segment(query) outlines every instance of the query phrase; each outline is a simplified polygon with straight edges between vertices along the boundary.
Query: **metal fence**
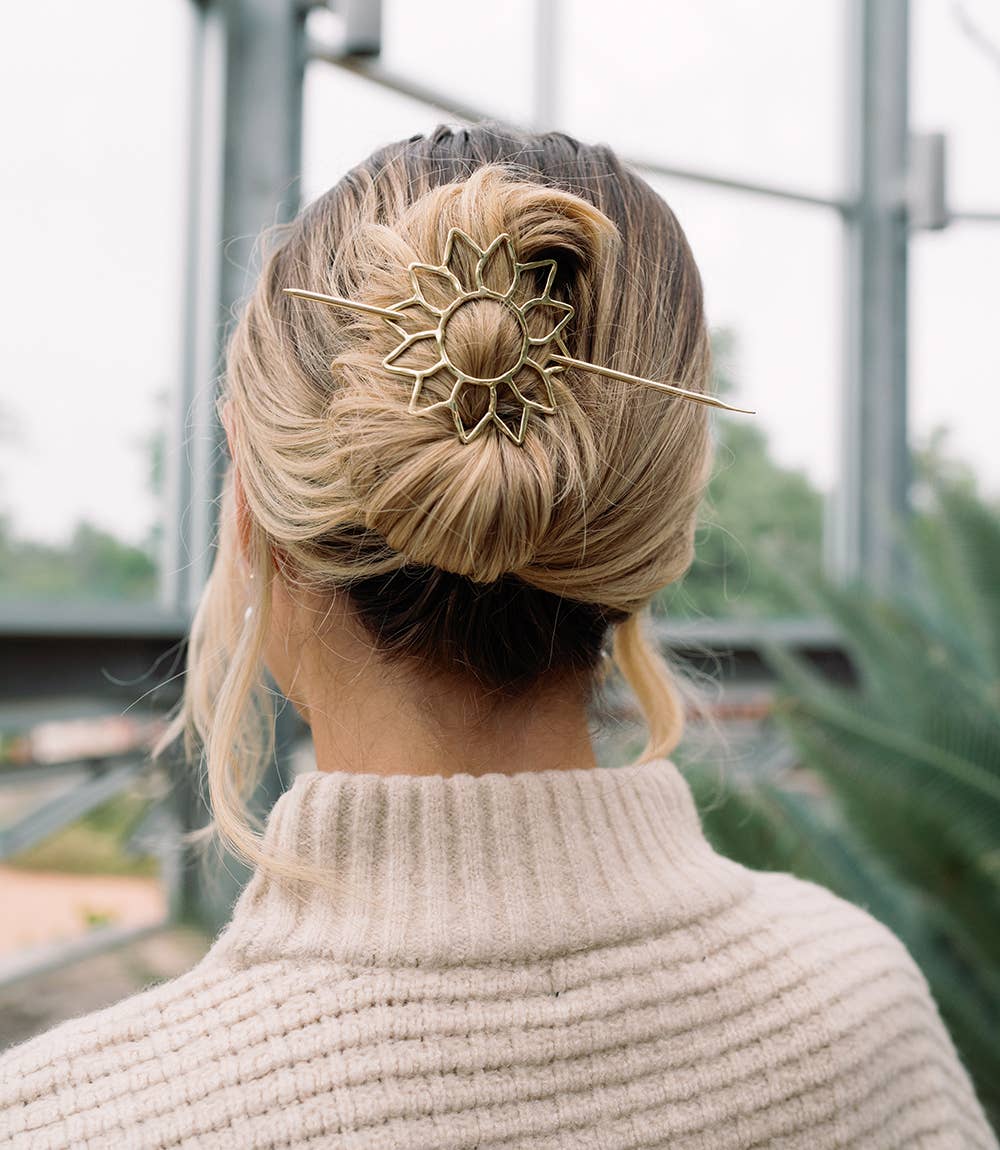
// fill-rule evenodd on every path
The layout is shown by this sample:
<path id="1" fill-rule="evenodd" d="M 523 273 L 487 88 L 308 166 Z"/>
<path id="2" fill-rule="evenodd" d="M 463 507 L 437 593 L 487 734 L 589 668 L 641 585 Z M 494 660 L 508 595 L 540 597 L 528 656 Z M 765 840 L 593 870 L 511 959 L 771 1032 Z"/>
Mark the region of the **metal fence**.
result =
<path id="1" fill-rule="evenodd" d="M 160 684 L 157 672 L 175 656 L 210 566 L 225 451 L 214 408 L 222 350 L 233 314 L 255 272 L 253 242 L 261 227 L 292 218 L 299 208 L 303 76 L 310 59 L 353 72 L 468 122 L 486 117 L 491 109 L 469 107 L 381 67 L 378 58 L 380 14 L 377 0 L 339 4 L 345 33 L 338 48 L 317 41 L 306 31 L 309 5 L 297 0 L 206 0 L 197 6 L 190 147 L 184 378 L 175 407 L 173 440 L 190 446 L 187 465 L 169 477 L 170 507 L 160 602 L 154 608 L 89 611 L 86 621 L 53 608 L 39 614 L 0 604 L 0 671 L 8 707 L 50 699 L 53 713 L 80 694 L 107 707 L 134 702 L 137 683 Z M 843 223 L 845 286 L 842 491 L 829 539 L 830 570 L 885 585 L 899 568 L 892 522 L 906 507 L 908 484 L 906 314 L 909 239 L 915 230 L 945 227 L 962 214 L 951 212 L 943 198 L 943 140 L 911 135 L 908 119 L 908 0 L 850 0 L 848 197 L 835 198 L 642 160 L 638 170 L 836 212 Z M 179 798 L 169 815 L 164 806 L 143 832 L 160 855 L 170 910 L 163 923 L 130 932 L 107 927 L 29 967 L 10 962 L 0 973 L 0 984 L 81 958 L 192 913 L 211 926 L 219 925 L 247 873 L 234 859 L 227 860 L 228 887 L 206 900 L 177 849 L 177 835 L 205 818 L 191 775 L 176 764 Z M 830 666 L 844 669 L 835 635 L 821 624 L 719 623 L 664 628 L 661 641 L 690 660 L 726 653 L 721 669 L 730 684 L 750 682 L 762 673 L 758 647 L 762 636 L 782 639 Z M 78 762 L 76 784 L 0 833 L 0 860 L 13 855 L 130 786 L 147 766 L 139 756 Z M 538 125 L 551 120 L 551 92 L 545 81 L 566 5 L 538 0 Z M 261 801 L 265 808 L 284 786 L 277 766 L 263 783 Z M 155 697 L 162 710 L 172 699 L 169 675 Z M 973 218 L 1000 222 L 1000 213 L 976 212 Z M 293 724 L 284 732 L 283 747 L 297 734 Z"/>

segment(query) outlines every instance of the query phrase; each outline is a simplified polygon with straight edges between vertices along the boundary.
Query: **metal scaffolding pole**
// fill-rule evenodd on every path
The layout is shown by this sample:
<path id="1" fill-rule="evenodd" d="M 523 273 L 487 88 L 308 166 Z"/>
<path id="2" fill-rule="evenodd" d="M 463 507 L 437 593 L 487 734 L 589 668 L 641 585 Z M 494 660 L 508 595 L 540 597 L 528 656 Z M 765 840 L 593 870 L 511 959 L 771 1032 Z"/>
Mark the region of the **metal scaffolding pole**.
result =
<path id="1" fill-rule="evenodd" d="M 305 64 L 304 5 L 298 0 L 211 0 L 203 6 L 198 69 L 198 104 L 192 152 L 194 201 L 191 213 L 194 234 L 190 262 L 188 397 L 191 472 L 186 597 L 188 610 L 196 603 L 211 567 L 218 516 L 218 500 L 227 460 L 224 433 L 214 412 L 227 337 L 244 299 L 259 273 L 258 235 L 264 227 L 292 219 L 299 208 L 300 189 L 302 96 Z M 250 872 L 230 854 L 216 864 L 220 880 L 208 891 L 193 870 L 186 874 L 182 911 L 217 929 Z M 278 772 L 279 754 L 269 767 L 253 804 L 266 811 L 284 787 Z M 207 813 L 191 782 L 179 800 L 186 827 L 202 824 Z M 286 708 L 277 733 L 278 746 L 285 746 L 296 723 L 291 708 Z"/>
<path id="2" fill-rule="evenodd" d="M 194 606 L 210 569 L 217 514 L 216 501 L 225 467 L 224 435 L 214 411 L 226 339 L 241 302 L 259 272 L 255 243 L 262 227 L 292 219 L 298 210 L 300 191 L 302 93 L 305 61 L 304 12 L 299 0 L 215 0 L 204 7 L 197 118 L 193 160 L 196 203 L 191 212 L 195 230 L 190 263 L 192 361 L 190 365 L 192 492 L 187 606 Z"/>
<path id="3" fill-rule="evenodd" d="M 849 172 L 857 198 L 856 210 L 846 218 L 845 380 L 841 442 L 842 460 L 832 560 L 839 576 L 885 587 L 898 575 L 902 557 L 896 541 L 908 504 L 907 393 L 908 134 L 908 0 L 856 0 L 852 6 L 851 77 L 847 86 L 849 105 Z"/>
<path id="4" fill-rule="evenodd" d="M 534 88 L 533 128 L 537 131 L 550 131 L 558 127 L 559 53 L 559 34 L 561 15 L 559 8 L 559 0 L 535 0 Z"/>

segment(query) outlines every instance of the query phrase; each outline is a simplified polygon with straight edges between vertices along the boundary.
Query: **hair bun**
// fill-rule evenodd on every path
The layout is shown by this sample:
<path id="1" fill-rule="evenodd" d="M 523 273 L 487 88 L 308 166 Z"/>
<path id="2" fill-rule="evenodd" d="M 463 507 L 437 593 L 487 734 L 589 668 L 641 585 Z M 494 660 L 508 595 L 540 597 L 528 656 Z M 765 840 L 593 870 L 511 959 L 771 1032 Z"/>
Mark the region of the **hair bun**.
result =
<path id="1" fill-rule="evenodd" d="M 332 401 L 330 415 L 356 500 L 359 519 L 410 560 L 488 582 L 530 567 L 544 544 L 555 509 L 570 488 L 579 487 L 594 470 L 597 453 L 595 430 L 562 378 L 541 372 L 528 355 L 528 340 L 561 334 L 570 312 L 558 296 L 586 303 L 589 283 L 606 245 L 617 241 L 617 230 L 607 217 L 578 196 L 538 184 L 516 181 L 499 169 L 484 168 L 462 183 L 439 186 L 416 201 L 392 230 L 376 225 L 359 231 L 354 247 L 368 269 L 364 298 L 382 307 L 413 296 L 400 321 L 401 339 L 381 319 L 355 321 L 360 338 L 350 341 L 333 366 L 342 383 Z M 553 412 L 531 417 L 526 399 Z M 483 288 L 506 297 L 504 301 L 475 293 Z M 540 346 L 537 358 L 546 363 L 548 345 Z"/>

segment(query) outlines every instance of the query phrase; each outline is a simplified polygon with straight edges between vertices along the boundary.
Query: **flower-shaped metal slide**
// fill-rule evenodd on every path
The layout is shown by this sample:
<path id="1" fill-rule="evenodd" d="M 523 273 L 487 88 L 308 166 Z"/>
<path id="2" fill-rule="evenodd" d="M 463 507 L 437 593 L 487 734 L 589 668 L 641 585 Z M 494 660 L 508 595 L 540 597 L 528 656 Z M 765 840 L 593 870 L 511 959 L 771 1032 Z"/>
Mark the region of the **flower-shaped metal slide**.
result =
<path id="1" fill-rule="evenodd" d="M 449 230 L 442 265 L 413 262 L 408 267 L 413 295 L 387 308 L 295 288 L 282 289 L 290 295 L 383 317 L 398 334 L 401 342 L 381 361 L 387 371 L 413 380 L 408 410 L 418 415 L 444 408 L 450 409 L 461 442 L 470 443 L 492 422 L 516 444 L 523 444 L 530 413 L 555 414 L 556 408 L 551 376 L 569 367 L 651 387 L 682 398 L 728 410 L 755 414 L 722 402 L 715 397 L 610 369 L 570 357 L 562 333 L 576 312 L 570 304 L 553 299 L 551 293 L 557 274 L 556 260 L 518 262 L 511 236 L 504 232 L 483 249 L 463 230 L 455 227 Z M 485 376 L 474 344 L 457 334 L 463 327 L 468 334 L 469 305 L 474 303 L 480 321 L 485 309 L 496 310 L 490 330 L 503 333 L 509 356 L 499 371 Z M 463 421 L 460 400 L 464 387 L 488 388 L 488 407 L 470 428 Z M 498 394 L 521 403 L 521 416 L 516 432 L 497 414 Z M 448 397 L 420 407 L 419 402 L 425 383 L 432 379 L 449 387 Z M 545 287 L 522 303 L 516 301 L 536 288 L 541 279 Z"/>

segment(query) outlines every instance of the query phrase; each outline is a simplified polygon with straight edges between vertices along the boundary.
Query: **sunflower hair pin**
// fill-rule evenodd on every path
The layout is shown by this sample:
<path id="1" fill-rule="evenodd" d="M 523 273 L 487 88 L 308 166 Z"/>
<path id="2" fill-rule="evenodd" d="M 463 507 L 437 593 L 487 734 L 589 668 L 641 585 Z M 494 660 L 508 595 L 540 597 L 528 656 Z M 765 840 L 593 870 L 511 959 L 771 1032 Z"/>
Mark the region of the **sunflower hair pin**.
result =
<path id="1" fill-rule="evenodd" d="M 414 380 L 408 410 L 417 416 L 443 408 L 451 410 L 461 443 L 473 442 L 492 421 L 516 444 L 523 444 L 529 413 L 555 414 L 556 405 L 551 382 L 554 374 L 571 368 L 656 389 L 676 397 L 733 412 L 752 414 L 756 412 L 729 405 L 713 396 L 611 369 L 571 357 L 561 335 L 575 313 L 573 305 L 552 299 L 551 292 L 558 271 L 555 259 L 522 263 L 517 260 L 510 234 L 501 233 L 483 250 L 461 228 L 453 227 L 448 233 L 443 262 L 436 266 L 414 261 L 407 266 L 414 294 L 387 308 L 297 288 L 283 288 L 288 295 L 384 318 L 402 340 L 381 362 L 387 371 Z M 448 330 L 457 313 L 471 301 L 490 301 L 503 310 L 520 337 L 520 350 L 503 372 L 484 379 L 469 372 L 448 353 Z M 464 425 L 458 401 L 466 386 L 489 388 L 488 409 L 470 429 Z M 520 425 L 516 433 L 496 414 L 498 388 L 506 386 L 522 405 Z M 445 372 L 453 380 L 448 398 L 419 408 L 418 403 L 425 381 Z M 544 290 L 520 306 L 514 299 L 523 273 L 544 274 Z M 476 268 L 469 288 L 455 269 L 462 255 Z M 424 330 L 409 333 L 400 321 L 417 319 L 428 324 Z M 403 360 L 425 353 L 426 366 L 411 366 Z M 537 384 L 548 402 L 529 397 Z M 503 291 L 486 285 L 490 283 L 506 283 Z"/>

